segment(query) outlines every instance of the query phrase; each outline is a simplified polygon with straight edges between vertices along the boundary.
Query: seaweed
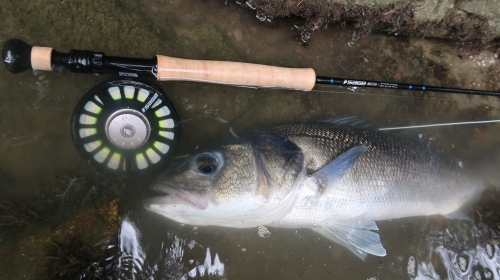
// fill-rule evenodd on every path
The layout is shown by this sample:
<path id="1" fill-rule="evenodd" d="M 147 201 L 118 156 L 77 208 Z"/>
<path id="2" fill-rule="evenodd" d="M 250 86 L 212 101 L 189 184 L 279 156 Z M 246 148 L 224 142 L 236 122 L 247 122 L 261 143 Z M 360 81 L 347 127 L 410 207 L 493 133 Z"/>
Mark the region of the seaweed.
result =
<path id="1" fill-rule="evenodd" d="M 2 248 L 2 254 L 10 254 L 15 253 L 37 264 L 31 268 L 42 279 L 104 279 L 117 279 L 111 275 L 117 270 L 113 266 L 112 260 L 115 253 L 114 245 L 110 245 L 112 240 L 116 239 L 119 226 L 122 219 L 120 208 L 122 192 L 119 179 L 111 181 L 104 176 L 98 174 L 90 177 L 68 175 L 63 173 L 54 177 L 48 185 L 42 184 L 39 193 L 35 196 L 20 198 L 16 200 L 5 200 L 0 202 L 0 220 L 1 238 L 9 241 L 7 246 Z M 18 275 L 17 271 L 13 270 L 5 274 Z"/>
<path id="2" fill-rule="evenodd" d="M 19 201 L 10 201 L 7 200 L 0 202 L 0 229 L 14 229 L 32 226 L 34 222 L 40 219 L 40 217 L 38 213 L 43 206 L 41 202 L 35 200 L 25 201 L 27 202 Z"/>
<path id="3" fill-rule="evenodd" d="M 50 246 L 48 249 L 48 253 L 45 257 L 47 261 L 46 267 L 52 271 L 52 275 L 51 279 L 116 279 L 116 264 L 112 261 L 119 255 L 115 245 L 110 245 L 110 239 L 106 239 L 93 246 L 90 245 L 80 237 L 69 237 L 63 242 L 49 242 Z"/>
<path id="4" fill-rule="evenodd" d="M 481 223 L 487 225 L 488 227 L 497 231 L 500 230 L 500 213 L 498 210 L 498 206 L 500 203 L 500 188 L 497 187 L 491 184 L 489 184 L 487 188 L 483 193 L 480 202 L 473 206 L 473 210 L 475 214 L 475 220 L 476 224 Z"/>

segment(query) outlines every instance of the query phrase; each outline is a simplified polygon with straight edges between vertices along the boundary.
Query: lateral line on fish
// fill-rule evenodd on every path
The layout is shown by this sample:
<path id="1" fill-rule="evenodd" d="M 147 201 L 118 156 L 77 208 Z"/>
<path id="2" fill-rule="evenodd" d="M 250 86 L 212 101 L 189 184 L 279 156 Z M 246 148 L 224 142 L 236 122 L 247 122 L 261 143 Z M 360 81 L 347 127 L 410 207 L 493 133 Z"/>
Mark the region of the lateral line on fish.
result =
<path id="1" fill-rule="evenodd" d="M 500 122 L 500 120 L 483 120 L 485 121 L 480 121 L 460 122 L 449 123 L 431 124 L 424 125 L 406 126 L 398 127 L 382 128 L 378 129 L 383 131 L 390 130 L 408 129 L 417 128 L 424 128 L 433 127 L 444 126 L 459 125 L 478 124 L 492 123 L 496 123 Z"/>

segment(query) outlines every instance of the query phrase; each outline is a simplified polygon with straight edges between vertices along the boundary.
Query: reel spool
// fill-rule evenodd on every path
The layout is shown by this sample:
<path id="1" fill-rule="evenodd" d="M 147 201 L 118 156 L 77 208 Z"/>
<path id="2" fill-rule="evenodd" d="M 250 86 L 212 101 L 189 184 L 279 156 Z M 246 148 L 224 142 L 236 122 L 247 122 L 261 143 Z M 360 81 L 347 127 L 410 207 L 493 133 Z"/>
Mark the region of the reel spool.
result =
<path id="1" fill-rule="evenodd" d="M 161 88 L 141 80 L 129 79 L 113 79 L 94 87 L 81 98 L 73 113 L 71 127 L 73 141 L 77 149 L 83 157 L 89 159 L 92 164 L 102 171 L 121 172 L 146 172 L 159 167 L 171 157 L 179 141 L 180 132 L 178 115 L 175 109 Z"/>

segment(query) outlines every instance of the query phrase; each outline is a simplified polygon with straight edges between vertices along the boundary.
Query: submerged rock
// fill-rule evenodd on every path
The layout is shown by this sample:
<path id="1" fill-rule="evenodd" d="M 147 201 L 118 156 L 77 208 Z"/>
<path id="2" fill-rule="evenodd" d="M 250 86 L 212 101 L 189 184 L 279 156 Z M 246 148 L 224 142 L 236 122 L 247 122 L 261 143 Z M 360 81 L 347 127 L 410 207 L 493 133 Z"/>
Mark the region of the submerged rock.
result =
<path id="1" fill-rule="evenodd" d="M 500 38 L 500 0 L 481 1 L 477 0 L 466 1 L 460 0 L 420 0 L 416 1 L 400 0 L 376 0 L 372 1 L 354 0 L 251 0 L 245 1 L 235 0 L 239 3 L 256 11 L 256 17 L 263 22 L 272 23 L 273 19 L 280 17 L 297 16 L 305 18 L 305 22 L 295 26 L 300 35 L 300 42 L 308 43 L 312 34 L 316 30 L 329 24 L 340 24 L 353 23 L 356 29 L 353 38 L 355 40 L 372 32 L 387 33 L 398 35 L 404 35 L 441 38 L 457 40 L 463 42 L 470 42 L 476 45 L 486 45 Z"/>

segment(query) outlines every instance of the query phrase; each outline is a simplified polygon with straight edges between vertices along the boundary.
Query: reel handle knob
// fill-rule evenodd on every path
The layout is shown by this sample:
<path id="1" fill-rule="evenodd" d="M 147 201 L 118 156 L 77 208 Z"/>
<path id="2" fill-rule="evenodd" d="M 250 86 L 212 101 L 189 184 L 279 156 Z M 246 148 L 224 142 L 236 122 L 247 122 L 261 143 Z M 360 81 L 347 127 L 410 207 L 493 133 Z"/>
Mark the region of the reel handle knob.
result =
<path id="1" fill-rule="evenodd" d="M 23 41 L 19 39 L 11 39 L 4 43 L 2 50 L 2 58 L 5 65 L 6 69 L 12 73 L 18 73 L 22 72 L 26 70 L 32 69 L 31 57 L 33 46 L 27 44 Z"/>

